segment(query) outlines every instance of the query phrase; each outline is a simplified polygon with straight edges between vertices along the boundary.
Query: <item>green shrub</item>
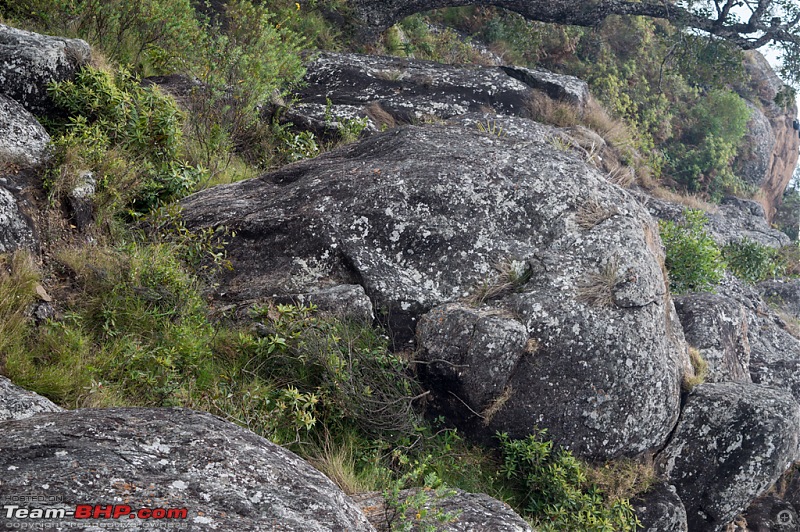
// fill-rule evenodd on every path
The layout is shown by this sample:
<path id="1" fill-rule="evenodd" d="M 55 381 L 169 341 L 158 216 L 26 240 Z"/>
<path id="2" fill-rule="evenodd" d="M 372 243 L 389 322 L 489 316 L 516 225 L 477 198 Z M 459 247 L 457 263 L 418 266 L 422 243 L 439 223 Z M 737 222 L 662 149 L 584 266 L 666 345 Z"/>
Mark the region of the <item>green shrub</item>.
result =
<path id="1" fill-rule="evenodd" d="M 685 210 L 684 215 L 685 219 L 681 224 L 670 221 L 660 221 L 659 225 L 661 237 L 666 249 L 666 267 L 669 273 L 671 290 L 677 293 L 685 293 L 695 291 L 711 291 L 723 277 L 725 267 L 720 249 L 704 227 L 707 222 L 704 212 L 695 210 Z"/>
<path id="2" fill-rule="evenodd" d="M 783 275 L 786 269 L 779 250 L 758 243 L 745 238 L 728 244 L 721 249 L 728 268 L 735 276 L 749 283 L 754 283 Z"/>
<path id="3" fill-rule="evenodd" d="M 172 99 L 161 94 L 155 87 L 140 87 L 137 78 L 123 68 L 114 75 L 87 66 L 77 73 L 75 80 L 53 83 L 48 89 L 63 118 L 47 121 L 58 152 L 58 163 L 66 163 L 70 151 L 78 160 L 71 163 L 77 168 L 98 172 L 100 187 L 113 190 L 128 197 L 129 206 L 134 212 L 143 213 L 158 205 L 190 193 L 203 174 L 203 169 L 179 161 L 181 144 L 183 116 Z M 115 150 L 127 172 L 133 171 L 135 175 L 127 183 L 114 183 L 116 177 L 108 162 L 110 150 Z M 51 180 L 50 185 L 59 188 L 56 178 Z"/>
<path id="4" fill-rule="evenodd" d="M 501 469 L 505 476 L 516 484 L 515 497 L 516 507 L 522 509 L 525 515 L 531 518 L 540 530 L 635 531 L 639 523 L 627 498 L 610 502 L 605 500 L 603 494 L 596 486 L 588 484 L 585 467 L 568 451 L 555 448 L 553 442 L 545 440 L 546 430 L 537 430 L 524 440 L 513 440 L 506 434 L 498 434 L 505 463 Z"/>

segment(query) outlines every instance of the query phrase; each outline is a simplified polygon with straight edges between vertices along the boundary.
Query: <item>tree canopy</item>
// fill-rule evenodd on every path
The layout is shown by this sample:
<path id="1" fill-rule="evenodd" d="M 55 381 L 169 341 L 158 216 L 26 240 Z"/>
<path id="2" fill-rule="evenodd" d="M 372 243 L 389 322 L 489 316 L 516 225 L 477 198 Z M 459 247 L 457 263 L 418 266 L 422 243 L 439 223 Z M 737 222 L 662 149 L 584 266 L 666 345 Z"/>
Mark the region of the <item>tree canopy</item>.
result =
<path id="1" fill-rule="evenodd" d="M 492 5 L 516 12 L 529 19 L 544 22 L 590 27 L 595 26 L 611 15 L 656 17 L 668 20 L 680 27 L 691 28 L 728 41 L 745 50 L 760 48 L 774 42 L 783 52 L 784 75 L 791 81 L 800 83 L 800 3 L 796 0 L 649 0 L 586 0 L 579 2 L 572 0 L 389 0 L 381 2 L 370 0 L 349 0 L 364 37 L 377 34 L 408 15 L 433 9 L 469 5 Z"/>

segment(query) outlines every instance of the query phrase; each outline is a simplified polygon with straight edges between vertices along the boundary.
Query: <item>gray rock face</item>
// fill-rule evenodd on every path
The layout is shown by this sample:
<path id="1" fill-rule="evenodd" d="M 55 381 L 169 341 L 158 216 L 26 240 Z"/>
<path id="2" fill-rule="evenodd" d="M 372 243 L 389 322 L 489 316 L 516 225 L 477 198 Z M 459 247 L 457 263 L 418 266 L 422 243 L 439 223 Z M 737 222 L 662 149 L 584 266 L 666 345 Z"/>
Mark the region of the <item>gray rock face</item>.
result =
<path id="1" fill-rule="evenodd" d="M 626 192 L 610 183 L 574 154 L 553 148 L 554 129 L 513 117 L 496 117 L 503 135 L 480 132 L 473 115 L 445 125 L 400 128 L 255 179 L 198 193 L 184 200 L 184 219 L 190 228 L 225 225 L 237 233 L 227 250 L 235 268 L 221 284 L 226 298 L 236 300 L 310 292 L 319 287 L 358 283 L 362 285 L 399 349 L 413 342 L 418 318 L 435 307 L 494 289 L 484 304 L 497 309 L 504 319 L 489 319 L 455 306 L 440 311 L 461 313 L 479 330 L 486 330 L 484 362 L 461 370 L 456 383 L 431 364 L 426 377 L 436 384 L 433 402 L 455 419 L 491 437 L 497 429 L 524 437 L 536 423 L 547 428 L 557 441 L 584 456 L 605 457 L 636 454 L 663 444 L 678 416 L 680 378 L 688 365 L 682 333 L 665 287 L 657 229 L 646 211 Z M 512 290 L 494 290 L 505 282 L 497 264 L 516 265 L 518 279 Z M 447 356 L 477 360 L 481 351 L 455 339 L 460 351 Z M 450 329 L 432 335 L 459 335 L 460 318 L 445 319 Z M 438 345 L 421 342 L 422 357 L 437 357 Z M 495 413 L 488 426 L 476 415 L 491 407 Z M 514 352 L 503 353 L 491 345 L 506 343 Z M 511 397 L 498 406 L 507 388 Z M 486 382 L 480 389 L 466 383 Z"/>
<path id="2" fill-rule="evenodd" d="M 521 81 L 530 87 L 540 90 L 553 99 L 572 103 L 579 111 L 583 111 L 590 95 L 588 85 L 585 81 L 573 76 L 558 74 L 542 69 L 531 69 L 513 66 L 506 66 L 501 69 L 512 77 Z"/>
<path id="3" fill-rule="evenodd" d="M 752 382 L 749 371 L 750 355 L 750 347 L 748 339 L 748 321 L 744 307 L 735 300 L 706 292 L 675 298 L 676 309 L 681 322 L 686 340 L 689 345 L 698 349 L 708 364 L 708 375 L 705 382 Z"/>
<path id="4" fill-rule="evenodd" d="M 790 502 L 779 497 L 774 494 L 768 494 L 755 500 L 744 513 L 747 524 L 747 532 L 796 532 L 800 523 L 800 517 L 795 507 Z"/>
<path id="5" fill-rule="evenodd" d="M 675 486 L 685 506 L 690 530 L 721 530 L 754 499 L 772 485 L 800 454 L 800 406 L 788 392 L 754 384 L 728 383 L 698 385 L 688 398 L 671 441 L 657 459 L 664 472 Z"/>
<path id="6" fill-rule="evenodd" d="M 15 166 L 38 168 L 44 166 L 49 160 L 49 154 L 48 147 L 51 139 L 43 126 L 34 118 L 32 114 L 15 101 L 0 94 L 0 171 Z"/>
<path id="7" fill-rule="evenodd" d="M 746 285 L 728 274 L 717 290 L 720 294 L 739 302 L 745 310 L 748 322 L 747 326 L 748 342 L 750 346 L 750 361 L 749 368 L 751 377 L 754 382 L 789 391 L 800 402 L 800 340 L 790 333 L 785 322 L 776 315 L 754 288 Z"/>
<path id="8" fill-rule="evenodd" d="M 0 497 L 25 493 L 33 486 L 47 485 L 47 495 L 62 497 L 62 508 L 90 502 L 107 505 L 128 505 L 132 508 L 187 508 L 187 518 L 172 521 L 195 530 L 237 531 L 256 530 L 328 531 L 333 530 L 368 531 L 374 530 L 354 503 L 327 478 L 295 455 L 247 431 L 210 415 L 182 409 L 97 409 L 44 414 L 24 420 L 0 422 Z M 69 530 L 95 530 L 98 521 L 88 519 L 71 521 Z M 145 528 L 138 519 L 121 519 L 133 529 Z"/>
<path id="9" fill-rule="evenodd" d="M 477 531 L 508 532 L 532 532 L 532 527 L 506 504 L 485 494 L 470 493 L 459 490 L 447 490 L 440 494 L 433 491 L 427 493 L 426 499 L 421 508 L 410 507 L 405 517 L 405 522 L 411 524 L 414 530 L 424 530 L 426 525 L 433 525 L 438 532 L 473 532 Z M 377 491 L 352 496 L 356 502 L 379 532 L 390 532 L 391 524 L 401 524 L 401 516 L 395 514 L 396 510 L 387 507 L 384 497 Z M 398 502 L 402 503 L 420 492 L 418 488 L 400 491 Z M 415 515 L 419 509 L 424 509 L 428 512 L 424 519 L 417 519 Z"/>
<path id="10" fill-rule="evenodd" d="M 7 378 L 0 376 L 0 421 L 15 420 L 27 418 L 41 413 L 62 411 L 63 409 L 59 407 L 46 398 L 15 385 Z"/>
<path id="11" fill-rule="evenodd" d="M 706 213 L 708 220 L 707 230 L 717 243 L 721 246 L 740 241 L 745 238 L 763 245 L 771 247 L 780 247 L 790 244 L 790 239 L 786 234 L 770 227 L 766 220 L 766 215 L 762 206 L 756 201 L 730 197 L 726 197 L 718 208 L 718 212 Z M 682 205 L 651 197 L 642 194 L 638 194 L 639 199 L 645 204 L 652 215 L 657 218 L 677 222 L 684 220 L 683 212 L 688 208 Z"/>
<path id="12" fill-rule="evenodd" d="M 661 482 L 652 488 L 640 498 L 631 502 L 645 532 L 688 532 L 686 510 L 674 486 Z"/>
<path id="13" fill-rule="evenodd" d="M 589 97 L 587 84 L 575 77 L 558 75 L 545 71 L 506 67 L 482 67 L 454 66 L 404 58 L 331 53 L 321 53 L 309 64 L 304 87 L 297 96 L 299 101 L 282 115 L 282 119 L 323 137 L 337 135 L 343 121 L 353 119 L 368 119 L 367 131 L 374 132 L 400 124 L 417 123 L 463 115 L 469 112 L 487 111 L 524 117 L 532 116 L 529 102 L 534 88 L 543 91 L 556 99 L 563 99 L 581 107 Z"/>
<path id="14" fill-rule="evenodd" d="M 90 47 L 84 40 L 48 36 L 21 30 L 0 24 L 0 93 L 19 102 L 29 111 L 35 113 L 44 113 L 48 110 L 49 104 L 46 88 L 51 81 L 60 81 L 71 78 L 80 67 L 88 64 L 90 57 Z"/>
<path id="15" fill-rule="evenodd" d="M 72 221 L 77 228 L 82 231 L 89 227 L 94 219 L 94 196 L 97 186 L 97 182 L 91 172 L 86 172 L 80 176 L 78 184 L 67 194 L 67 201 L 71 215 Z"/>
<path id="16" fill-rule="evenodd" d="M 0 253 L 10 252 L 22 248 L 31 248 L 36 246 L 36 239 L 32 220 L 22 211 L 16 197 L 4 187 L 0 186 Z"/>
<path id="17" fill-rule="evenodd" d="M 742 146 L 736 160 L 736 174 L 747 184 L 760 187 L 770 167 L 770 160 L 775 149 L 777 140 L 772 128 L 770 121 L 756 105 L 748 101 L 747 105 L 752 115 L 747 125 L 747 131 L 742 142 Z"/>
<path id="18" fill-rule="evenodd" d="M 800 320 L 800 279 L 786 279 L 784 280 L 772 280 L 759 283 L 756 288 L 765 300 L 775 305 L 784 311 L 790 316 Z"/>

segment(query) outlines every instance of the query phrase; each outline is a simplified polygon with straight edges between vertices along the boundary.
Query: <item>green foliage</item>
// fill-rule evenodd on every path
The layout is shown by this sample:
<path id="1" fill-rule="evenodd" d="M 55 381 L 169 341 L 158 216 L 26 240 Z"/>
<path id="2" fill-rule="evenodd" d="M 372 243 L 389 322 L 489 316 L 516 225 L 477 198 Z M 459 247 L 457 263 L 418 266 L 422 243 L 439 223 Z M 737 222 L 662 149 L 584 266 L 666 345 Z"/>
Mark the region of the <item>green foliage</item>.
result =
<path id="1" fill-rule="evenodd" d="M 774 222 L 780 230 L 787 234 L 793 241 L 797 241 L 799 237 L 800 221 L 800 182 L 796 178 L 793 183 L 784 193 L 781 203 L 778 207 L 774 218 Z"/>
<path id="2" fill-rule="evenodd" d="M 524 440 L 513 440 L 506 434 L 498 434 L 504 459 L 502 473 L 516 484 L 515 504 L 543 530 L 630 531 L 634 531 L 639 524 L 628 499 L 620 499 L 610 502 L 605 500 L 602 492 L 595 485 L 588 485 L 585 468 L 569 451 L 554 448 L 553 442 L 544 439 L 547 431 L 538 429 Z"/>
<path id="3" fill-rule="evenodd" d="M 114 75 L 87 66 L 77 73 L 75 80 L 53 83 L 48 90 L 63 118 L 47 122 L 54 139 L 60 165 L 65 163 L 70 151 L 78 157 L 72 164 L 100 173 L 99 181 L 103 187 L 120 191 L 130 187 L 133 191 L 127 192 L 130 207 L 134 212 L 143 213 L 162 203 L 188 194 L 202 177 L 203 169 L 179 161 L 183 116 L 172 99 L 163 95 L 156 88 L 140 86 L 137 78 L 122 68 Z M 121 164 L 127 167 L 136 166 L 133 183 L 113 183 L 114 174 L 108 169 L 108 152 L 113 149 L 123 154 Z M 51 187 L 59 188 L 57 183 L 51 180 Z"/>
<path id="4" fill-rule="evenodd" d="M 65 36 L 77 36 L 85 39 L 102 50 L 110 57 L 120 63 L 134 66 L 141 73 L 169 73 L 187 57 L 194 44 L 203 37 L 202 31 L 196 20 L 194 8 L 189 0 L 14 0 L 10 2 L 0 2 L 0 13 L 12 20 L 23 21 L 37 30 Z"/>
<path id="5" fill-rule="evenodd" d="M 687 210 L 683 213 L 685 219 L 681 224 L 670 221 L 659 221 L 661 238 L 666 248 L 666 267 L 669 273 L 671 290 L 677 294 L 695 291 L 708 291 L 713 289 L 723 277 L 725 267 L 720 249 L 705 229 L 707 219 L 702 211 Z"/>
<path id="6" fill-rule="evenodd" d="M 728 268 L 734 275 L 748 283 L 753 283 L 781 276 L 785 273 L 786 267 L 782 260 L 781 254 L 778 249 L 772 248 L 744 238 L 738 241 L 730 243 L 722 248 L 722 253 Z"/>
<path id="7" fill-rule="evenodd" d="M 744 101 L 736 94 L 728 90 L 715 90 L 705 95 L 689 113 L 684 131 L 678 144 L 674 144 L 669 151 L 670 168 L 673 174 L 688 190 L 705 192 L 714 197 L 719 197 L 725 192 L 741 193 L 743 185 L 733 173 L 730 165 L 737 152 L 746 131 L 746 126 L 750 116 L 750 111 Z"/>

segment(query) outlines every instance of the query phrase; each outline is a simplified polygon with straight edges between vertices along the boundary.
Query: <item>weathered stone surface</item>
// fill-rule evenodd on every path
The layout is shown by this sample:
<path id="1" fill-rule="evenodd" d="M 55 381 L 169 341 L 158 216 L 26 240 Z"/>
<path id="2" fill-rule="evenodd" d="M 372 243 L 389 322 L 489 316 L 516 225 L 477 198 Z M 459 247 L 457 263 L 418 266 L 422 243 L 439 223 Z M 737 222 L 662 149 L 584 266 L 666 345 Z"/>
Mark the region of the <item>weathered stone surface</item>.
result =
<path id="1" fill-rule="evenodd" d="M 419 508 L 412 506 L 407 510 L 405 522 L 412 524 L 412 530 L 426 530 L 425 525 L 433 525 L 438 532 L 475 532 L 479 531 L 504 532 L 532 532 L 532 528 L 506 504 L 487 495 L 465 492 L 461 490 L 445 490 L 441 493 L 434 491 L 426 492 L 425 502 Z M 376 529 L 380 532 L 390 532 L 392 525 L 400 523 L 401 519 L 394 509 L 388 507 L 382 494 L 377 491 L 352 496 L 355 501 Z M 399 492 L 398 502 L 401 504 L 421 491 L 417 489 L 410 489 Z M 425 518 L 417 518 L 415 514 L 422 509 L 427 510 Z"/>
<path id="2" fill-rule="evenodd" d="M 338 284 L 362 284 L 398 349 L 413 342 L 418 317 L 442 304 L 451 303 L 503 282 L 497 263 L 520 265 L 524 278 L 514 290 L 501 291 L 484 303 L 519 321 L 488 329 L 512 336 L 517 345 L 526 331 L 525 352 L 505 355 L 519 359 L 513 371 L 498 360 L 463 370 L 458 378 L 474 384 L 485 378 L 487 388 L 474 397 L 482 402 L 471 404 L 458 394 L 470 385 L 458 383 L 433 390 L 434 404 L 457 422 L 489 437 L 498 429 L 523 437 L 537 424 L 548 428 L 553 439 L 584 456 L 605 457 L 636 454 L 663 444 L 678 416 L 680 378 L 688 366 L 686 348 L 661 269 L 662 251 L 653 219 L 627 192 L 611 184 L 575 154 L 556 149 L 551 138 L 558 131 L 523 119 L 497 116 L 496 123 L 503 135 L 482 132 L 473 125 L 483 117 L 465 116 L 448 124 L 400 128 L 254 179 L 201 192 L 183 200 L 183 217 L 190 229 L 224 224 L 237 234 L 227 249 L 235 269 L 220 281 L 227 300 L 247 300 L 301 293 Z M 483 412 L 496 401 L 489 391 L 513 392 L 487 425 L 471 412 Z M 427 378 L 436 381 L 435 367 L 429 364 Z M 451 356 L 478 356 L 467 350 Z"/>
<path id="3" fill-rule="evenodd" d="M 641 497 L 631 501 L 637 516 L 641 522 L 643 532 L 688 532 L 686 510 L 674 486 L 664 483 L 659 483 L 653 487 Z"/>
<path id="4" fill-rule="evenodd" d="M 344 317 L 368 323 L 372 322 L 375 318 L 371 302 L 363 289 L 360 285 L 339 285 L 328 288 L 321 288 L 310 293 L 297 295 L 293 299 L 300 303 L 313 303 L 322 311 L 334 312 Z"/>
<path id="5" fill-rule="evenodd" d="M 676 489 L 685 506 L 690 530 L 721 530 L 754 499 L 769 488 L 800 455 L 800 406 L 789 393 L 762 385 L 738 383 L 699 384 L 688 398 L 671 441 L 657 459 L 660 466 Z"/>
<path id="6" fill-rule="evenodd" d="M 799 402 L 800 400 L 800 340 L 791 334 L 783 320 L 778 317 L 753 287 L 746 285 L 728 273 L 718 288 L 718 292 L 722 295 L 737 300 L 744 308 L 748 319 L 747 331 L 750 348 L 750 360 L 749 369 L 753 382 L 762 384 L 790 391 Z"/>
<path id="7" fill-rule="evenodd" d="M 94 219 L 94 196 L 97 184 L 96 180 L 91 172 L 86 172 L 80 176 L 78 184 L 68 193 L 67 198 L 72 221 L 77 228 L 82 231 L 89 227 Z"/>
<path id="8" fill-rule="evenodd" d="M 751 532 L 796 532 L 800 526 L 800 518 L 795 507 L 790 502 L 779 497 L 775 494 L 767 494 L 753 501 L 744 513 L 744 517 L 747 523 L 746 531 Z"/>
<path id="9" fill-rule="evenodd" d="M 790 316 L 800 320 L 800 279 L 782 279 L 780 280 L 770 280 L 759 283 L 756 287 L 758 291 L 766 301 L 777 306 Z"/>
<path id="10" fill-rule="evenodd" d="M 49 149 L 50 137 L 42 125 L 35 119 L 33 115 L 14 100 L 0 94 L 0 173 L 5 168 L 20 166 L 34 168 L 39 168 L 43 166 L 49 161 L 50 156 Z"/>
<path id="11" fill-rule="evenodd" d="M 514 66 L 505 66 L 501 69 L 512 77 L 521 81 L 530 87 L 540 90 L 554 100 L 559 100 L 571 103 L 582 113 L 590 96 L 588 84 L 577 77 L 554 73 L 543 69 L 531 69 Z"/>
<path id="12" fill-rule="evenodd" d="M 16 197 L 4 187 L 0 186 L 0 253 L 10 252 L 22 248 L 33 248 L 36 244 L 36 238 L 32 221 L 21 209 Z"/>
<path id="13" fill-rule="evenodd" d="M 710 234 L 720 246 L 739 241 L 745 238 L 763 245 L 771 247 L 780 247 L 790 244 L 790 239 L 786 234 L 770 227 L 766 220 L 766 216 L 763 206 L 756 201 L 730 197 L 725 197 L 716 212 L 707 212 L 708 223 L 706 227 Z M 638 193 L 637 197 L 645 204 L 652 215 L 657 218 L 677 222 L 684 220 L 683 212 L 688 208 L 683 205 L 651 197 Z"/>
<path id="14" fill-rule="evenodd" d="M 47 113 L 50 104 L 46 89 L 50 81 L 60 81 L 71 78 L 80 67 L 89 63 L 91 51 L 88 44 L 82 40 L 48 36 L 17 29 L 0 23 L 0 93 L 19 102 L 29 111 L 35 113 Z"/>
<path id="15" fill-rule="evenodd" d="M 546 71 L 506 67 L 455 66 L 405 58 L 332 53 L 321 53 L 307 66 L 306 85 L 297 95 L 298 101 L 281 115 L 281 119 L 323 137 L 338 135 L 344 120 L 367 119 L 367 132 L 374 132 L 400 124 L 417 123 L 452 117 L 478 111 L 526 117 L 531 117 L 530 98 L 536 88 L 558 99 L 564 99 L 582 108 L 589 96 L 587 83 L 573 77 L 557 75 Z"/>
<path id="16" fill-rule="evenodd" d="M 48 496 L 62 497 L 61 504 L 69 508 L 90 502 L 107 505 L 128 505 L 134 508 L 186 508 L 189 514 L 184 522 L 193 530 L 239 531 L 246 530 L 328 531 L 333 530 L 366 531 L 374 530 L 354 503 L 328 479 L 294 454 L 248 431 L 208 414 L 181 409 L 97 409 L 44 414 L 24 420 L 0 422 L 0 497 L 25 493 L 33 486 L 45 485 Z M 69 530 L 95 530 L 96 520 L 71 521 Z M 117 522 L 135 531 L 144 527 L 139 519 L 123 519 Z"/>
<path id="17" fill-rule="evenodd" d="M 774 99 L 784 85 L 762 54 L 755 50 L 746 51 L 744 65 L 750 81 L 744 86 L 737 89 L 743 96 L 751 101 L 751 107 L 755 111 L 748 126 L 748 130 L 736 162 L 736 173 L 748 182 L 758 186 L 767 207 L 766 218 L 771 220 L 797 165 L 800 143 L 797 133 L 792 127 L 792 122 L 797 116 L 797 107 L 793 105 L 787 109 L 777 106 Z"/>
<path id="18" fill-rule="evenodd" d="M 63 409 L 59 407 L 46 398 L 15 385 L 7 378 L 0 376 L 0 421 L 15 420 L 27 418 L 41 413 L 62 411 Z"/>
<path id="19" fill-rule="evenodd" d="M 744 308 L 738 301 L 722 296 L 709 293 L 698 293 L 675 298 L 675 305 L 687 343 L 691 346 L 697 348 L 708 364 L 708 374 L 705 382 L 752 382 L 749 371 L 750 349 L 748 338 L 748 319 Z"/>

